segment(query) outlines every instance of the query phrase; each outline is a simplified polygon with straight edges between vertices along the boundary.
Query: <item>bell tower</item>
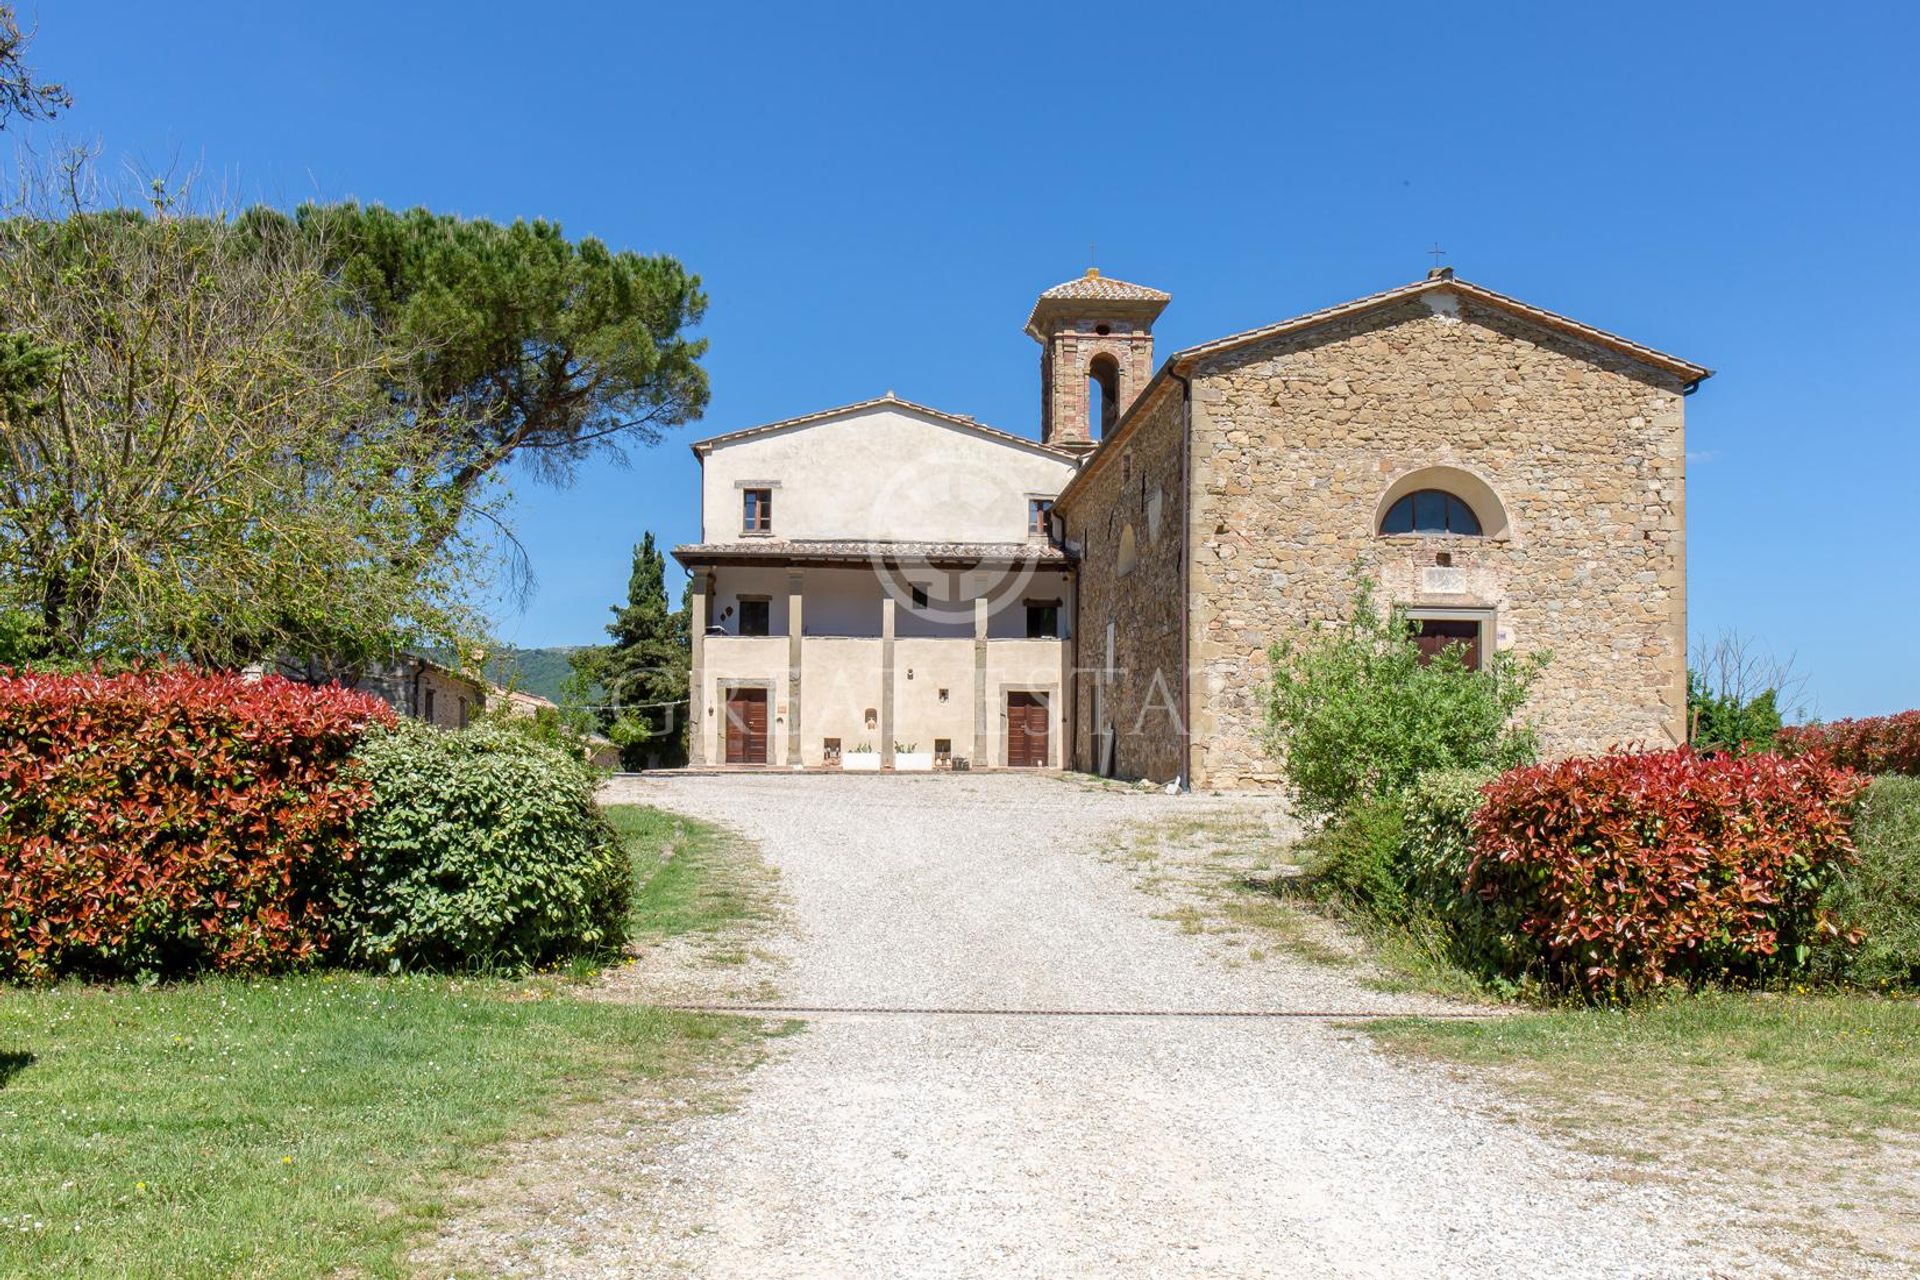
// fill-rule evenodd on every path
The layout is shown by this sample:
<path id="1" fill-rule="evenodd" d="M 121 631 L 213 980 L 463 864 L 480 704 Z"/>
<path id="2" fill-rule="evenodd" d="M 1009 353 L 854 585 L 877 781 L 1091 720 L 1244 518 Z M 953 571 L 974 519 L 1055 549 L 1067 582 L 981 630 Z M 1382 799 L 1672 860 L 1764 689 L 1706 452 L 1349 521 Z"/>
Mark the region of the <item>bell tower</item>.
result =
<path id="1" fill-rule="evenodd" d="M 1042 345 L 1041 368 L 1042 394 L 1041 437 L 1044 443 L 1085 454 L 1092 451 L 1144 388 L 1154 372 L 1152 325 L 1170 301 L 1169 293 L 1101 276 L 1098 268 L 1089 268 L 1084 276 L 1047 289 L 1040 295 L 1027 322 L 1026 332 Z"/>

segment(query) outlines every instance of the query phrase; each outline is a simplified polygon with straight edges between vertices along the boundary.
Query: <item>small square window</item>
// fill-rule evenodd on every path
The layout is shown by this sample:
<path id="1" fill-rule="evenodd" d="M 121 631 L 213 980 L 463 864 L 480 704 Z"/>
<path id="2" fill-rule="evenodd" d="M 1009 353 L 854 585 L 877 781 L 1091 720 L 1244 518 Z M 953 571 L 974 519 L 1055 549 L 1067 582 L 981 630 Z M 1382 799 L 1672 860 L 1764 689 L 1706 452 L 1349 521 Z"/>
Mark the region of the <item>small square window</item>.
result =
<path id="1" fill-rule="evenodd" d="M 911 588 L 911 603 L 913 608 L 922 609 L 928 607 L 928 589 L 924 586 L 916 585 Z"/>
<path id="2" fill-rule="evenodd" d="M 938 691 L 938 702 L 945 703 L 949 701 L 950 693 L 949 689 L 941 687 Z"/>
<path id="3" fill-rule="evenodd" d="M 748 533 L 771 533 L 771 508 L 772 490 L 764 488 L 750 488 L 743 490 L 743 510 L 742 531 Z"/>
<path id="4" fill-rule="evenodd" d="M 766 599 L 742 599 L 739 603 L 739 634 L 743 636 L 766 636 L 770 634 L 770 601 Z"/>
<path id="5" fill-rule="evenodd" d="M 1057 602 L 1027 602 L 1026 607 L 1026 638 L 1059 638 L 1059 606 Z"/>
<path id="6" fill-rule="evenodd" d="M 1053 507 L 1053 500 L 1044 498 L 1029 499 L 1029 536 L 1044 537 L 1049 535 L 1049 516 Z"/>

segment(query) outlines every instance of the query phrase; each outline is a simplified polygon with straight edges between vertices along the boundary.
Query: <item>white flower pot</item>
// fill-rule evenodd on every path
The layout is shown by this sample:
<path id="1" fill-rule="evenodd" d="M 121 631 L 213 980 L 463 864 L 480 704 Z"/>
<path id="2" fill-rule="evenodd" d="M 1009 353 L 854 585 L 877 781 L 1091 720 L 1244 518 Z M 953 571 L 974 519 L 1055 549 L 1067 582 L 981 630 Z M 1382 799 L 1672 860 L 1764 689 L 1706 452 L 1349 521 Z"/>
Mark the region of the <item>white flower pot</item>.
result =
<path id="1" fill-rule="evenodd" d="M 932 752 L 895 753 L 894 766 L 896 771 L 932 771 L 934 763 L 934 756 Z"/>
<path id="2" fill-rule="evenodd" d="M 843 771 L 879 771 L 881 767 L 881 755 L 877 752 L 843 752 L 841 758 L 841 767 Z"/>

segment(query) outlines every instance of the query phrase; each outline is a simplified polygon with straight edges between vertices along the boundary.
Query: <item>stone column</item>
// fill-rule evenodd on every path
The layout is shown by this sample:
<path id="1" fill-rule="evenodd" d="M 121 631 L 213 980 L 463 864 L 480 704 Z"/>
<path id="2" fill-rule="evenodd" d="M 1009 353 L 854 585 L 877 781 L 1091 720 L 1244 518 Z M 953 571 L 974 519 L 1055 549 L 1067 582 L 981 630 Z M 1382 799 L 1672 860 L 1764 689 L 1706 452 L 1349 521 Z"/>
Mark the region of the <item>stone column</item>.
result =
<path id="1" fill-rule="evenodd" d="M 882 684 L 879 714 L 880 748 L 882 769 L 891 769 L 894 764 L 895 634 L 896 601 L 891 593 L 884 593 L 882 602 Z"/>
<path id="2" fill-rule="evenodd" d="M 710 608 L 711 575 L 704 571 L 694 573 L 691 582 L 692 594 L 689 607 L 690 653 L 688 748 L 690 766 L 701 766 L 708 763 L 704 655 L 704 643 Z"/>
<path id="3" fill-rule="evenodd" d="M 787 763 L 791 768 L 802 764 L 801 716 L 802 694 L 803 574 L 795 570 L 788 575 L 788 651 L 787 744 Z"/>
<path id="4" fill-rule="evenodd" d="M 993 707 L 988 681 L 988 642 L 989 601 L 984 595 L 974 600 L 974 663 L 975 721 L 972 765 L 983 768 L 989 767 L 992 742 Z"/>

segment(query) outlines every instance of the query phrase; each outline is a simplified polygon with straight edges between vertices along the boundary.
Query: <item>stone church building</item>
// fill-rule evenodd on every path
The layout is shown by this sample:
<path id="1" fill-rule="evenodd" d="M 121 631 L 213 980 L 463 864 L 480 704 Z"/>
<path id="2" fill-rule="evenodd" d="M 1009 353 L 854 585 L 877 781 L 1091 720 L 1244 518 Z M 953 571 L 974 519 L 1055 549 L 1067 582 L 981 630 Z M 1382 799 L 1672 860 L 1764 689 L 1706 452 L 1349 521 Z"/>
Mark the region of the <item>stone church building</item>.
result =
<path id="1" fill-rule="evenodd" d="M 1060 767 L 1207 787 L 1259 786 L 1277 775 L 1260 744 L 1267 647 L 1278 637 L 1343 617 L 1359 570 L 1407 611 L 1423 654 L 1458 644 L 1476 664 L 1503 650 L 1552 652 L 1526 713 L 1555 753 L 1684 740 L 1686 654 L 1684 401 L 1710 370 L 1462 280 L 1444 269 L 1399 288 L 1155 357 L 1152 330 L 1170 295 L 1089 272 L 1040 295 L 1026 328 L 1042 349 L 1039 441 L 889 397 L 701 440 L 703 541 L 675 551 L 693 577 L 697 617 L 692 708 L 694 762 L 840 767 Z"/>

